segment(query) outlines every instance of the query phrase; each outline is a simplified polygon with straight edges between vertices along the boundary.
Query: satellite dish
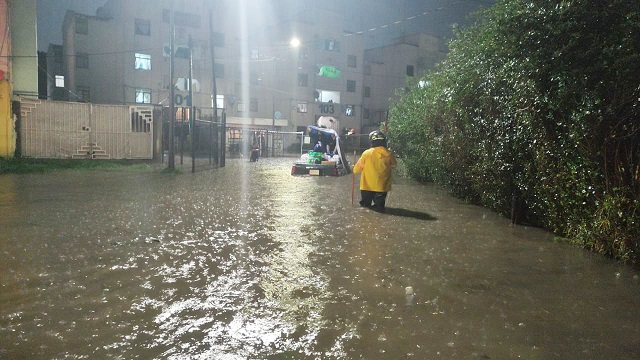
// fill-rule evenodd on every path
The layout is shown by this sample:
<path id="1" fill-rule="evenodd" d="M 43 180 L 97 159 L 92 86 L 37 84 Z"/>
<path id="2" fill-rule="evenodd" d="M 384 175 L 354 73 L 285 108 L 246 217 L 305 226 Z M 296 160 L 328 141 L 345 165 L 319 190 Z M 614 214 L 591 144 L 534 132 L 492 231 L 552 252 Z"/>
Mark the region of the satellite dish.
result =
<path id="1" fill-rule="evenodd" d="M 281 112 L 277 111 L 275 111 L 274 116 L 275 119 L 281 119 L 282 117 L 282 116 Z"/>

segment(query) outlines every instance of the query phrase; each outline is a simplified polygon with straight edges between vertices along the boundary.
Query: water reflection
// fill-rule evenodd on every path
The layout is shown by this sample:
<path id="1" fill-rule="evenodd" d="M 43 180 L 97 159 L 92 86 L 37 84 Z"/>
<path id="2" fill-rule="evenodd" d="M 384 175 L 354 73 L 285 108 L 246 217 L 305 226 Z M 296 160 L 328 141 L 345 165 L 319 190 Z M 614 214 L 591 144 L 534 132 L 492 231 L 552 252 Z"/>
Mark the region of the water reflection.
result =
<path id="1" fill-rule="evenodd" d="M 66 172 L 57 174 L 0 176 L 0 251 L 0 358 L 186 358 L 257 359 L 274 358 L 371 359 L 426 358 L 635 359 L 640 348 L 640 310 L 636 305 L 640 294 L 638 272 L 593 254 L 553 242 L 551 236 L 537 229 L 509 226 L 509 220 L 449 197 L 441 189 L 398 179 L 388 201 L 392 214 L 379 214 L 350 204 L 351 178 L 290 177 L 288 160 L 263 159 L 259 162 L 229 161 L 225 169 L 170 175 L 148 172 L 110 171 Z"/>

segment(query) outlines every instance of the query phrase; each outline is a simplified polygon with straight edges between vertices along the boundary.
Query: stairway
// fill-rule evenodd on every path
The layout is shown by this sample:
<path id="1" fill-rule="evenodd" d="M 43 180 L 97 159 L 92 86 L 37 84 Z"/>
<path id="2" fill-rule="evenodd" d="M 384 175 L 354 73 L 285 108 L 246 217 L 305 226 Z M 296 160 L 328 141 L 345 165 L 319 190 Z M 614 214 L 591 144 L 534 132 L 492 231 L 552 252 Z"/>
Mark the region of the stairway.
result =
<path id="1" fill-rule="evenodd" d="M 41 105 L 41 100 L 37 99 L 27 98 L 20 98 L 20 102 L 21 116 L 24 117 L 28 116 L 40 103 Z"/>
<path id="2" fill-rule="evenodd" d="M 87 143 L 81 146 L 72 157 L 74 159 L 111 159 L 110 155 L 103 149 L 95 143 Z"/>

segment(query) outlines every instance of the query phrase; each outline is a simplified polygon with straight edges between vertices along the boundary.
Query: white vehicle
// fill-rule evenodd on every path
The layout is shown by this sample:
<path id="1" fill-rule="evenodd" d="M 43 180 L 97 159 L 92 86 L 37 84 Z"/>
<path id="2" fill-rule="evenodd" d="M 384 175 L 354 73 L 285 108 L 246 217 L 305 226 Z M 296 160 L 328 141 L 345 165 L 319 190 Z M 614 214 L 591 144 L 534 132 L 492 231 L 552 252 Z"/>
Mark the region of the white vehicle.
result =
<path id="1" fill-rule="evenodd" d="M 340 148 L 340 140 L 336 130 L 313 126 L 309 126 L 308 129 L 310 137 L 315 140 L 313 143 L 319 142 L 323 144 L 321 149 L 312 150 L 302 155 L 294 164 L 291 171 L 291 175 L 341 176 L 351 173 L 351 169 L 346 158 Z M 327 144 L 329 148 L 326 148 Z"/>

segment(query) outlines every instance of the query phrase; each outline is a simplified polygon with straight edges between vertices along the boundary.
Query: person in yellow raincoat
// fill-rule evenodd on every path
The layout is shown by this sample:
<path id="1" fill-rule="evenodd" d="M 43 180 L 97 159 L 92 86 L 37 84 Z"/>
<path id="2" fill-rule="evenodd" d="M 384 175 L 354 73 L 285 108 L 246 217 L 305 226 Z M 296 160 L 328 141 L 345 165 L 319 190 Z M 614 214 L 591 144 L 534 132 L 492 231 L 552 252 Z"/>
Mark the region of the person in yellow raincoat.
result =
<path id="1" fill-rule="evenodd" d="M 388 193 L 391 189 L 391 171 L 397 164 L 396 160 L 392 152 L 387 149 L 387 140 L 385 135 L 380 131 L 375 130 L 369 134 L 369 139 L 371 143 L 371 148 L 365 150 L 360 158 L 354 167 L 354 174 L 361 174 L 360 181 L 360 186 L 361 196 L 360 205 L 379 212 L 384 212 L 386 199 Z"/>

